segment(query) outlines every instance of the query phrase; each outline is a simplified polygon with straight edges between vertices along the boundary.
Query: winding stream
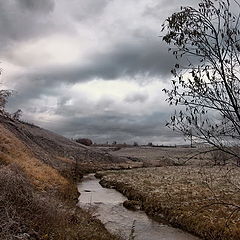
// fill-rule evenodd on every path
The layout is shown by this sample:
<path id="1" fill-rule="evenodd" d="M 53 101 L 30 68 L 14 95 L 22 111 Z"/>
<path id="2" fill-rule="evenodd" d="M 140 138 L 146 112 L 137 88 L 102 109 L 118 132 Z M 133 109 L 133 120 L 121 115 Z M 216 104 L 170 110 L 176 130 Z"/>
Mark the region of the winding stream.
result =
<path id="1" fill-rule="evenodd" d="M 110 189 L 104 188 L 99 184 L 99 179 L 95 178 L 94 174 L 89 174 L 83 178 L 82 182 L 78 185 L 78 189 L 81 194 L 79 198 L 79 202 L 78 205 L 83 208 L 93 208 L 94 212 L 98 219 L 100 219 L 108 230 L 111 232 L 119 234 L 125 239 L 128 239 L 133 225 L 134 223 L 135 229 L 134 233 L 135 237 L 135 240 L 195 240 L 200 239 L 194 236 L 179 229 L 175 228 L 169 226 L 155 221 L 150 218 L 142 211 L 132 211 L 125 208 L 122 204 L 127 198 L 118 192 L 114 189 Z"/>

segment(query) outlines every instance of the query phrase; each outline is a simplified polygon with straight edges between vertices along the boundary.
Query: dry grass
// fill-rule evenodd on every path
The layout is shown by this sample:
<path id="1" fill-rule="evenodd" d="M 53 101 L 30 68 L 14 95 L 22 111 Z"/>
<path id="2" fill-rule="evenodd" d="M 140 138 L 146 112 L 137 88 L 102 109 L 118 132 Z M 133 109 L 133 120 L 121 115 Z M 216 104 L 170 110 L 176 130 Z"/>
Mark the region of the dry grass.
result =
<path id="1" fill-rule="evenodd" d="M 143 209 L 149 214 L 165 218 L 172 224 L 194 233 L 206 239 L 225 240 L 239 240 L 240 232 L 240 180 L 239 169 L 231 169 L 227 167 L 220 168 L 218 167 L 193 167 L 167 167 L 147 169 L 139 169 L 116 172 L 109 172 L 99 173 L 103 176 L 101 183 L 105 186 L 113 186 L 124 194 L 130 199 L 140 201 Z"/>
<path id="2" fill-rule="evenodd" d="M 68 183 L 68 182 L 65 178 L 61 176 L 57 170 L 46 164 L 37 159 L 25 145 L 10 132 L 4 128 L 0 124 L 0 162 L 7 164 L 11 164 L 15 163 L 19 165 L 30 179 L 33 184 L 42 190 L 49 188 L 57 188 L 61 186 L 65 187 Z"/>
<path id="3" fill-rule="evenodd" d="M 134 158 L 138 159 L 143 162 L 143 167 L 158 167 L 174 165 L 181 165 L 185 164 L 190 165 L 199 165 L 199 163 L 205 165 L 211 163 L 211 154 L 202 152 L 210 150 L 205 147 L 203 148 L 194 148 L 174 147 L 170 148 L 162 147 L 133 147 L 129 148 L 127 147 L 111 153 L 115 156 L 121 157 Z"/>
<path id="4" fill-rule="evenodd" d="M 61 216 L 57 211 L 57 207 L 55 203 L 51 200 L 38 194 L 34 191 L 34 187 L 27 181 L 26 177 L 22 174 L 22 170 L 18 166 L 14 165 L 10 165 L 0 169 L 0 190 L 1 194 L 0 203 L 1 209 L 0 213 L 1 217 L 0 226 L 0 239 L 37 239 L 41 236 L 41 232 L 46 232 L 48 226 L 44 224 L 39 225 L 40 222 L 45 222 L 46 219 L 49 225 L 51 225 Z"/>
<path id="5" fill-rule="evenodd" d="M 29 182 L 22 172 L 20 168 L 14 165 L 11 165 L 0 168 L 0 190 L 1 194 L 0 199 L 0 240 L 31 239 L 49 239 L 63 240 L 68 239 L 91 240 L 111 240 L 115 238 L 108 233 L 97 220 L 90 216 L 90 214 L 79 209 L 74 210 L 63 205 L 59 200 L 48 197 L 35 190 L 34 186 Z"/>
<path id="6" fill-rule="evenodd" d="M 35 157 L 29 148 L 12 133 L 0 124 L 0 240 L 14 240 L 18 239 L 27 240 L 76 240 L 115 240 L 117 238 L 108 233 L 104 226 L 89 213 L 78 208 L 75 205 L 78 195 L 76 184 L 72 180 L 76 172 L 72 169 L 66 169 L 62 166 L 72 166 L 72 159 L 58 158 L 59 168 L 54 168 Z"/>

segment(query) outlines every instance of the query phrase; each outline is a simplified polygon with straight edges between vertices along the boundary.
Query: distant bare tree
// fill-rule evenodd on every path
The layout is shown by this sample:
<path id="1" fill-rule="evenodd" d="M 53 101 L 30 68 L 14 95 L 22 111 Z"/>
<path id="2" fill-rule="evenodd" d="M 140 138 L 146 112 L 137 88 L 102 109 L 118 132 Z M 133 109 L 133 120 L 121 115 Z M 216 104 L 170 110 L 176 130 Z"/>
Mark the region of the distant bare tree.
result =
<path id="1" fill-rule="evenodd" d="M 12 91 L 8 90 L 0 89 L 0 115 L 4 116 L 8 116 L 9 118 L 9 115 L 5 110 L 6 105 L 8 97 L 12 94 Z M 2 71 L 0 68 L 0 76 L 2 72 Z"/>
<path id="2" fill-rule="evenodd" d="M 12 94 L 12 92 L 8 90 L 0 90 L 0 114 L 4 114 L 5 110 L 5 108 L 7 101 L 8 97 Z"/>
<path id="3" fill-rule="evenodd" d="M 234 157 L 239 159 L 239 151 L 234 150 L 238 148 L 240 140 L 240 31 L 240 4 L 234 0 L 221 0 L 217 1 L 203 0 L 199 3 L 198 8 L 188 7 L 181 7 L 180 11 L 173 14 L 164 22 L 162 31 L 164 31 L 163 40 L 170 45 L 169 49 L 177 59 L 177 63 L 172 71 L 174 78 L 172 81 L 172 89 L 163 89 L 168 95 L 168 101 L 170 105 L 183 105 L 172 116 L 170 121 L 167 125 L 185 134 L 185 136 L 194 138 L 211 145 L 215 148 L 226 152 Z"/>
<path id="4" fill-rule="evenodd" d="M 22 115 L 22 110 L 20 109 L 19 108 L 16 112 L 11 115 L 12 119 L 15 120 L 20 120 L 20 119 Z"/>
<path id="5" fill-rule="evenodd" d="M 12 118 L 14 120 L 19 120 L 22 114 L 22 110 L 20 109 L 18 109 L 15 113 L 11 114 L 6 111 L 6 105 L 8 101 L 8 98 L 12 95 L 13 91 L 4 89 L 0 89 L 0 116 L 9 117 L 7 118 Z M 0 68 L 0 76 L 2 72 L 2 71 Z"/>
<path id="6" fill-rule="evenodd" d="M 133 146 L 138 147 L 139 146 L 138 142 L 135 142 L 134 141 Z"/>

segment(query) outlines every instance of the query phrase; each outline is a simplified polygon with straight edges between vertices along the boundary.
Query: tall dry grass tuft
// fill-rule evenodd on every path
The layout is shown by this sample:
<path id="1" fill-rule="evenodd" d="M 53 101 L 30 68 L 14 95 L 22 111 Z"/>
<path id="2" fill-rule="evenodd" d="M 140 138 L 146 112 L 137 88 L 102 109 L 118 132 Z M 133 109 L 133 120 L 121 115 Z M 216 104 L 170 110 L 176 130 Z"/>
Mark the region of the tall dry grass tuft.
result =
<path id="1" fill-rule="evenodd" d="M 239 240 L 240 232 L 240 187 L 239 168 L 226 166 L 216 167 L 205 167 L 185 166 L 183 167 L 167 167 L 118 171 L 114 171 L 102 172 L 97 175 L 101 178 L 100 183 L 105 187 L 114 188 L 126 195 L 132 203 L 136 202 L 144 211 L 153 216 L 163 218 L 173 225 L 198 235 L 204 239 L 215 240 Z"/>
<path id="2" fill-rule="evenodd" d="M 18 239 L 29 240 L 41 239 L 52 240 L 64 240 L 68 239 L 89 240 L 112 240 L 117 239 L 112 236 L 103 228 L 102 224 L 90 215 L 90 214 L 79 209 L 74 209 L 57 199 L 50 198 L 41 192 L 35 190 L 34 185 L 30 183 L 20 168 L 16 165 L 0 167 L 0 240 L 14 240 Z"/>
<path id="3" fill-rule="evenodd" d="M 8 130 L 4 128 L 0 124 L 0 162 L 4 164 L 12 164 L 14 163 L 20 166 L 25 173 L 29 178 L 34 185 L 41 190 L 46 190 L 50 188 L 54 190 L 61 190 L 58 188 L 65 188 L 68 184 L 68 180 L 61 175 L 57 170 L 37 159 L 31 151 L 18 139 Z"/>
<path id="4" fill-rule="evenodd" d="M 1 191 L 0 200 L 0 240 L 23 239 L 39 239 L 42 235 L 52 231 L 51 229 L 54 225 L 59 224 L 64 217 L 62 212 L 58 210 L 58 203 L 36 192 L 32 184 L 27 179 L 20 168 L 16 165 L 11 165 L 0 168 L 0 193 Z"/>
<path id="5" fill-rule="evenodd" d="M 0 240 L 14 240 L 18 239 L 27 240 L 93 240 L 113 240 L 117 238 L 108 233 L 104 226 L 87 212 L 76 208 L 74 200 L 76 200 L 78 196 L 77 188 L 71 175 L 74 174 L 74 169 L 65 173 L 62 169 L 56 169 L 36 158 L 29 148 L 7 129 L 0 124 Z M 63 161 L 71 161 L 67 159 Z"/>

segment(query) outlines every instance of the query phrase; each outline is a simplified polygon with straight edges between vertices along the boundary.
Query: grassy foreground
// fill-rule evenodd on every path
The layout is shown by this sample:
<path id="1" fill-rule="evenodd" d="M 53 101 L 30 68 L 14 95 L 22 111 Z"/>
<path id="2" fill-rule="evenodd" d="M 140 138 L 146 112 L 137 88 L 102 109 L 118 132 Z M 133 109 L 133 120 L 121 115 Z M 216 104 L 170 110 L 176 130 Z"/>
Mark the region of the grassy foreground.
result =
<path id="1" fill-rule="evenodd" d="M 105 228 L 100 221 L 90 215 L 91 214 L 76 207 L 76 201 L 78 197 L 77 187 L 73 180 L 71 161 L 66 159 L 64 163 L 65 168 L 55 168 L 49 164 L 45 163 L 36 157 L 26 145 L 7 129 L 0 125 L 0 240 L 14 240 L 18 239 L 27 240 L 97 240 L 113 240 L 118 238 L 111 235 Z"/>
<path id="2" fill-rule="evenodd" d="M 118 171 L 99 172 L 97 175 L 102 178 L 100 183 L 106 187 L 113 187 L 128 197 L 136 206 L 136 201 L 138 201 L 139 206 L 149 214 L 163 218 L 173 225 L 193 233 L 205 239 L 214 240 L 235 240 L 239 239 L 240 233 L 240 180 L 239 169 L 226 167 L 222 168 L 216 167 L 196 167 L 167 167 Z"/>

